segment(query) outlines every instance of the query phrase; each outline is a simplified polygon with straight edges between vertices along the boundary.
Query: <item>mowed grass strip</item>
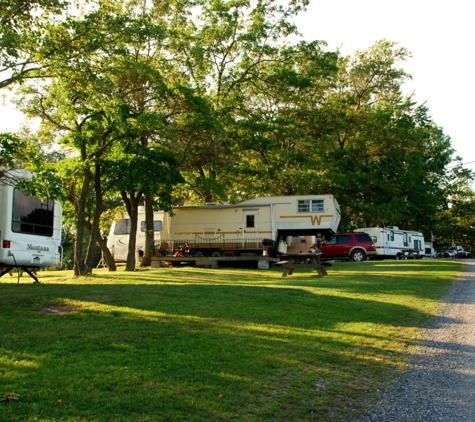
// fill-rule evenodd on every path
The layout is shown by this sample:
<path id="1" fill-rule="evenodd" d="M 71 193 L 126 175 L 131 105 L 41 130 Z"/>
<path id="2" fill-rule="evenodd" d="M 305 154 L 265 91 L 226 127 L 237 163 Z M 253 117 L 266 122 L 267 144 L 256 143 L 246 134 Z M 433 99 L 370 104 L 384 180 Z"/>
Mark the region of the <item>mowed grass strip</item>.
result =
<path id="1" fill-rule="evenodd" d="M 313 271 L 296 271 L 292 276 L 282 277 L 282 268 L 266 270 L 180 267 L 141 270 L 136 272 L 97 270 L 91 276 L 74 279 L 71 272 L 39 272 L 40 284 L 32 284 L 30 279 L 4 276 L 0 281 L 0 398 L 6 393 L 17 393 L 20 399 L 0 402 L 0 421 L 303 421 L 352 420 L 359 415 L 381 387 L 405 368 L 420 327 L 434 314 L 438 302 L 463 269 L 463 264 L 447 260 L 418 260 L 353 263 L 337 263 L 328 269 L 329 276 L 321 278 Z"/>

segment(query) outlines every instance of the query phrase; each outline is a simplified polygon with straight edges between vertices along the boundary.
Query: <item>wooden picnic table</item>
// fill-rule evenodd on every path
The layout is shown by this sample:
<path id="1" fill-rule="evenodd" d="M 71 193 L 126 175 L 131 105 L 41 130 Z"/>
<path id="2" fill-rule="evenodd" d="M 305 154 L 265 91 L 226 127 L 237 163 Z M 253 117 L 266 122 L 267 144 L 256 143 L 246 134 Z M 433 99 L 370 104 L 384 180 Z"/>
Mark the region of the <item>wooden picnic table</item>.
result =
<path id="1" fill-rule="evenodd" d="M 284 261 L 280 263 L 283 267 L 284 271 L 282 276 L 285 277 L 288 275 L 292 275 L 295 269 L 301 269 L 308 268 L 315 269 L 319 276 L 324 276 L 328 274 L 322 263 L 320 258 L 321 256 L 321 252 L 317 252 L 315 253 L 305 253 L 291 254 L 287 255 L 289 261 Z"/>

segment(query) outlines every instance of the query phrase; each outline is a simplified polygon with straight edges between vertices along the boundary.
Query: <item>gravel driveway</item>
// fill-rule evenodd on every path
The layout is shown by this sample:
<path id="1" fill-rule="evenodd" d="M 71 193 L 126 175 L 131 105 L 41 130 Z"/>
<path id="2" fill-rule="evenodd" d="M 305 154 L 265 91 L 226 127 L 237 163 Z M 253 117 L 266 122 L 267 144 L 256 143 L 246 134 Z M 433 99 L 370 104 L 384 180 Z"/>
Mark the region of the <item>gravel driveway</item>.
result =
<path id="1" fill-rule="evenodd" d="M 361 421 L 396 422 L 408 421 L 413 422 L 422 421 L 426 422 L 439 421 L 448 422 L 475 421 L 475 260 L 468 260 L 466 269 L 443 300 L 434 320 L 429 328 L 424 329 L 424 340 L 406 374 L 395 382 L 391 391 L 384 394 L 378 402 Z"/>

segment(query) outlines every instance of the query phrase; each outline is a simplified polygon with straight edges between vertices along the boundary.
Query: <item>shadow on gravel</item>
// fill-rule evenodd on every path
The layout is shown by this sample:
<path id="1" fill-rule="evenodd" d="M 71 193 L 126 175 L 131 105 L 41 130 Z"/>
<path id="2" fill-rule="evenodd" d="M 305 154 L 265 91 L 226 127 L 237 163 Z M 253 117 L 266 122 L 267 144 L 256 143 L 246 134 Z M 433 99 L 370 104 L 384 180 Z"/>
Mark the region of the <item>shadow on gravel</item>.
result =
<path id="1" fill-rule="evenodd" d="M 475 346 L 471 345 L 464 344 L 456 342 L 444 342 L 431 340 L 423 342 L 423 346 L 428 348 L 437 350 L 450 352 L 454 354 L 467 357 L 467 355 L 470 355 L 470 358 L 475 360 Z"/>

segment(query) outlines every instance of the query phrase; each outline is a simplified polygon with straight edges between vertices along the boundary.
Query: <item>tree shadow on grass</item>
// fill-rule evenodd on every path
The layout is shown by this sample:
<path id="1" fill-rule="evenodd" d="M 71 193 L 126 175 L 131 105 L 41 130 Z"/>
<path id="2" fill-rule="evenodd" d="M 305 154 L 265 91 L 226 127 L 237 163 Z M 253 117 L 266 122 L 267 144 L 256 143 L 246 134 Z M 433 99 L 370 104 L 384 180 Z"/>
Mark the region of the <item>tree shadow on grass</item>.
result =
<path id="1" fill-rule="evenodd" d="M 332 329 L 345 323 L 369 320 L 383 324 L 377 316 L 382 310 L 368 312 L 363 309 L 374 305 L 369 301 L 358 301 L 365 316 L 359 314 L 347 298 L 334 298 L 331 304 L 306 291 L 280 288 L 271 293 L 269 288 L 241 286 L 126 285 L 117 290 L 112 285 L 88 286 L 43 286 L 43 295 L 23 299 L 22 306 L 10 317 L 15 326 L 3 333 L 2 343 L 6 356 L 4 379 L 23 399 L 10 415 L 15 420 L 46 417 L 50 420 L 205 420 L 305 420 L 319 414 L 323 417 L 332 409 L 347 407 L 361 390 L 361 383 L 370 385 L 374 374 L 382 371 L 389 364 L 382 359 L 388 352 L 375 336 L 356 343 L 354 333 Z M 33 308 L 48 302 L 76 307 L 76 312 L 62 315 L 45 314 Z M 399 307 L 390 306 L 385 312 L 397 312 Z"/>

